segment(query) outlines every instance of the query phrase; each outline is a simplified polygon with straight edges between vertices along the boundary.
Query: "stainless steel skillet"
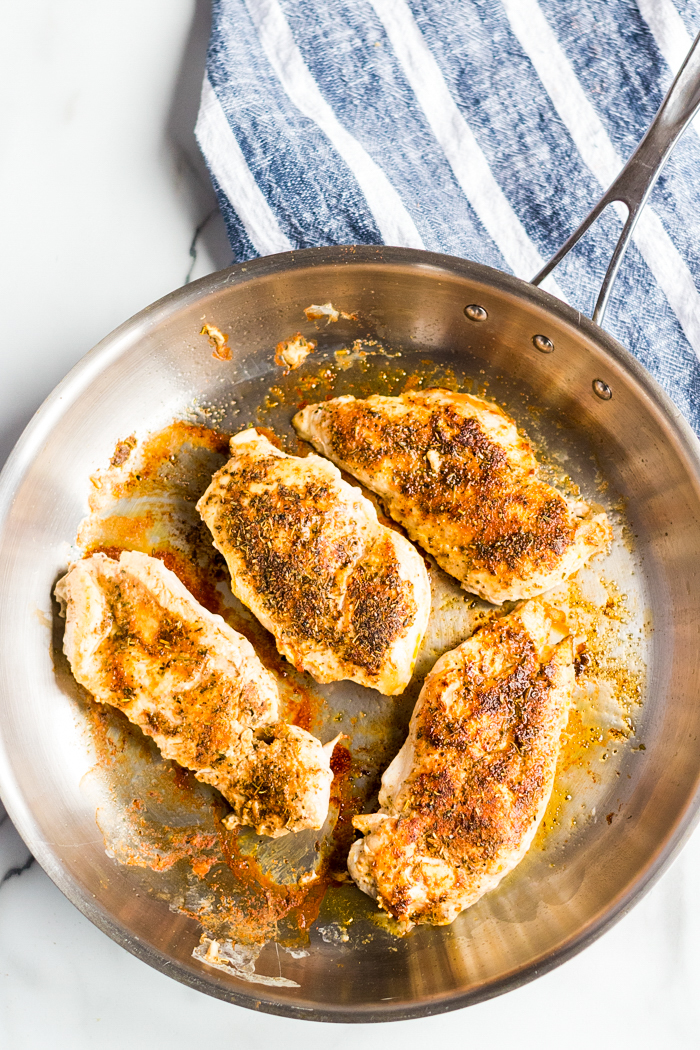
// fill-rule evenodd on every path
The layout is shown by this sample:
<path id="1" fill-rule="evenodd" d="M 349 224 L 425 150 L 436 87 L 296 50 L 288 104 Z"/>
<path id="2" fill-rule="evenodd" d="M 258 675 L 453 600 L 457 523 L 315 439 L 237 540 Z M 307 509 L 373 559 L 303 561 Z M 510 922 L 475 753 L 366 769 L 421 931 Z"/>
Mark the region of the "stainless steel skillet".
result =
<path id="1" fill-rule="evenodd" d="M 599 327 L 537 288 L 483 266 L 434 254 L 394 248 L 338 247 L 272 257 L 233 267 L 173 293 L 123 325 L 88 354 L 40 409 L 7 464 L 0 488 L 0 790 L 12 818 L 46 872 L 84 913 L 134 954 L 187 984 L 239 1004 L 288 1015 L 323 1020 L 369 1021 L 417 1016 L 466 1005 L 526 982 L 575 953 L 624 913 L 668 864 L 695 822 L 700 801 L 700 620 L 697 613 L 700 554 L 700 453 L 697 440 L 672 404 L 629 354 Z M 284 976 L 287 983 L 251 983 L 203 964 L 191 955 L 200 935 L 195 921 L 140 893 L 134 870 L 110 859 L 81 783 L 91 764 L 89 748 L 55 674 L 50 653 L 49 590 L 68 559 L 94 468 L 108 460 L 117 440 L 137 430 L 154 430 L 198 400 L 218 409 L 220 425 L 236 429 L 278 375 L 272 357 L 277 341 L 304 327 L 303 308 L 327 300 L 361 318 L 361 332 L 387 345 L 407 374 L 428 362 L 472 376 L 524 419 L 530 415 L 552 447 L 565 447 L 575 475 L 593 488 L 597 472 L 624 503 L 654 630 L 649 634 L 647 695 L 637 737 L 646 749 L 627 755 L 609 800 L 616 820 L 592 820 L 556 858 L 530 856 L 510 879 L 447 929 L 421 928 L 399 943 L 378 935 L 363 944 L 312 934 L 306 957 L 261 955 L 256 967 L 260 975 Z M 672 143 L 697 107 L 700 58 L 694 50 L 649 135 L 604 201 L 622 196 L 635 217 Z M 197 335 L 204 316 L 230 333 L 233 361 L 215 363 Z M 350 321 L 313 333 L 328 360 L 360 332 Z M 602 317 L 608 281 L 595 316 Z"/>

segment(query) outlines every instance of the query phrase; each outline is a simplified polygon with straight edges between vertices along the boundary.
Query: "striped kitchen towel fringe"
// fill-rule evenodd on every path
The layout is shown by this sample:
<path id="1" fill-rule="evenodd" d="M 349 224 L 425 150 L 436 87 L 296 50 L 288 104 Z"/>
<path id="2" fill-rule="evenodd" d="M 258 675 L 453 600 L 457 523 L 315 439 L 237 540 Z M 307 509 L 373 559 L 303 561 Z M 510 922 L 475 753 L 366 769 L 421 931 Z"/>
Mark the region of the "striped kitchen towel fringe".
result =
<path id="1" fill-rule="evenodd" d="M 569 235 L 615 176 L 644 133 L 700 27 L 700 0 L 411 0 L 214 0 L 211 39 L 196 131 L 227 226 L 235 260 L 325 244 L 380 243 L 430 249 L 476 260 L 529 279 Z M 605 326 L 654 374 L 700 434 L 700 126 L 691 128 L 677 146 L 638 225 L 614 291 Z M 621 224 L 620 214 L 610 209 L 557 271 L 548 288 L 588 315 Z"/>

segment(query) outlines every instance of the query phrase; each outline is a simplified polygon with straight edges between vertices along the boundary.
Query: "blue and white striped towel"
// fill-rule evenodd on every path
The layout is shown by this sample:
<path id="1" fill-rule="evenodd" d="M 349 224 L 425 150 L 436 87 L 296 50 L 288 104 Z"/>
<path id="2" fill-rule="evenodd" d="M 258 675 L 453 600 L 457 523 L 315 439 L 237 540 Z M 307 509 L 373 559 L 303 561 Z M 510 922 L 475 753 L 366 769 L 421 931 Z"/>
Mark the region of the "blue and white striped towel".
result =
<path id="1" fill-rule="evenodd" d="M 378 0 L 214 0 L 212 32 L 196 134 L 214 183 L 236 260 L 298 248 L 329 244 L 380 243 L 425 248 L 474 259 L 530 279 L 573 230 L 615 176 L 646 129 L 700 27 L 700 0 Z M 689 130 L 676 148 L 639 223 L 613 293 L 605 326 L 651 370 L 700 433 L 700 125 Z M 621 221 L 610 209 L 555 275 L 555 293 L 589 315 Z"/>

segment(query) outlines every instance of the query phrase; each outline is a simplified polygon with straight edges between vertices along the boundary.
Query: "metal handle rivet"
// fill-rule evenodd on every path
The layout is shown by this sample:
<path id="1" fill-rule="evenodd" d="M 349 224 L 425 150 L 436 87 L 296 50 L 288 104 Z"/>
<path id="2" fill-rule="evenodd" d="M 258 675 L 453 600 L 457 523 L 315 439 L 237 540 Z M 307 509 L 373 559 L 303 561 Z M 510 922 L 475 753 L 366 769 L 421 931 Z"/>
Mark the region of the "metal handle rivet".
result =
<path id="1" fill-rule="evenodd" d="M 533 337 L 533 343 L 538 350 L 543 353 L 551 353 L 554 349 L 554 344 L 549 338 L 540 334 L 538 334 Z"/>
<path id="2" fill-rule="evenodd" d="M 610 400 L 612 397 L 612 392 L 610 387 L 601 379 L 595 379 L 592 383 L 592 387 L 595 394 L 602 400 Z"/>
<path id="3" fill-rule="evenodd" d="M 470 304 L 465 307 L 464 310 L 465 315 L 472 321 L 483 321 L 487 319 L 488 315 L 487 311 L 482 306 L 475 304 Z"/>

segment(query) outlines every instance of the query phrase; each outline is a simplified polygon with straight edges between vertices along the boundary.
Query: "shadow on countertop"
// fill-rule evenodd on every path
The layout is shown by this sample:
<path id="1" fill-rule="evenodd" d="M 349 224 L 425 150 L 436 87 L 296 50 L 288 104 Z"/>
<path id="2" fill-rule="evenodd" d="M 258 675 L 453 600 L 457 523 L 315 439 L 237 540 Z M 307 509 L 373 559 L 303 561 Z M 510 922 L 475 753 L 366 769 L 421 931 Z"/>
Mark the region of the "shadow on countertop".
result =
<path id="1" fill-rule="evenodd" d="M 165 131 L 165 147 L 174 152 L 178 174 L 182 179 L 187 191 L 184 195 L 189 206 L 193 224 L 193 239 L 190 248 L 190 265 L 187 274 L 183 275 L 183 284 L 199 275 L 195 271 L 198 249 L 204 245 L 216 269 L 226 268 L 234 261 L 217 201 L 206 166 L 195 138 L 194 132 L 200 100 L 201 88 L 206 66 L 206 57 L 211 21 L 211 0 L 195 0 L 194 13 L 182 58 Z"/>

